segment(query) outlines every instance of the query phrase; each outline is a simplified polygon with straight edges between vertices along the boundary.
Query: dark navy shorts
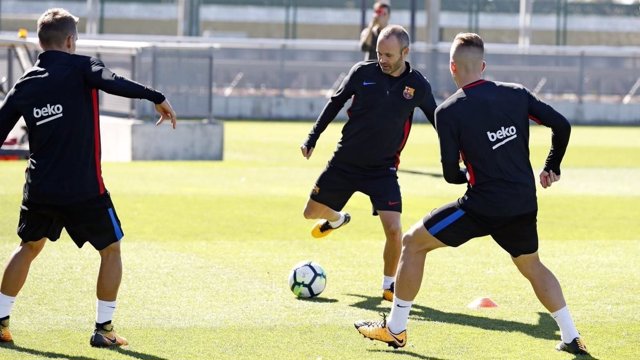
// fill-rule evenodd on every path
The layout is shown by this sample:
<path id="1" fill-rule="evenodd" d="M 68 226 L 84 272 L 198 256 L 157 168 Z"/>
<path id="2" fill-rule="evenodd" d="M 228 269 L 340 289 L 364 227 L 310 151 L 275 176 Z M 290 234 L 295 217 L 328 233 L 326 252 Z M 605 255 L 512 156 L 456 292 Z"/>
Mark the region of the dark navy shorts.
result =
<path id="1" fill-rule="evenodd" d="M 368 173 L 365 171 L 349 171 L 348 169 L 329 164 L 322 174 L 319 177 L 310 195 L 311 199 L 323 204 L 336 211 L 341 211 L 355 191 L 359 191 L 369 196 L 373 209 L 373 214 L 376 215 L 378 211 L 391 211 L 402 212 L 402 204 L 400 188 L 397 176 L 397 171 L 393 169 L 378 171 L 372 171 Z"/>
<path id="2" fill-rule="evenodd" d="M 505 250 L 514 258 L 524 254 L 532 254 L 538 250 L 537 218 L 537 211 L 516 216 L 500 217 L 483 216 L 463 210 L 456 201 L 434 210 L 423 219 L 423 224 L 429 233 L 448 246 L 456 247 L 461 245 L 473 238 L 489 235 Z"/>
<path id="3" fill-rule="evenodd" d="M 52 241 L 56 241 L 60 236 L 63 227 L 78 247 L 82 247 L 87 241 L 97 250 L 102 250 L 111 244 L 120 240 L 124 234 L 108 192 L 95 198 L 77 203 L 61 205 L 39 204 L 27 200 L 22 203 L 17 233 L 23 242 L 36 241 L 46 237 Z"/>

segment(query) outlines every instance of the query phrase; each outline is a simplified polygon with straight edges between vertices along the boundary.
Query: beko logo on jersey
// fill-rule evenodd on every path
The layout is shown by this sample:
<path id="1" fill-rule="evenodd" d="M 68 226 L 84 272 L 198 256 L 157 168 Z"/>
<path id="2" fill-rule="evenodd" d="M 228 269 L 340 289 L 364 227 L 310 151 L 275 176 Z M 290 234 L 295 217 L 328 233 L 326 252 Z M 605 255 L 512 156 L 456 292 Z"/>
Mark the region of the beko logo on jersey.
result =
<path id="1" fill-rule="evenodd" d="M 35 118 L 39 118 L 43 116 L 46 116 L 60 114 L 62 113 L 63 109 L 62 105 L 58 104 L 54 105 L 47 104 L 47 106 L 40 109 L 34 108 L 33 111 L 33 115 Z"/>
<path id="2" fill-rule="evenodd" d="M 503 140 L 495 145 L 491 148 L 495 149 L 501 146 L 507 142 L 516 138 L 517 136 L 517 132 L 515 126 L 511 126 L 507 128 L 503 126 L 499 131 L 493 132 L 488 131 L 487 134 L 488 137 L 491 142 L 494 142 L 498 140 Z"/>
<path id="3" fill-rule="evenodd" d="M 36 125 L 40 125 L 47 122 L 58 118 L 63 116 L 63 109 L 62 105 L 58 104 L 53 105 L 48 104 L 44 107 L 39 109 L 34 107 L 33 112 L 34 118 L 38 119 L 42 117 L 47 117 L 37 122 L 36 121 Z"/>

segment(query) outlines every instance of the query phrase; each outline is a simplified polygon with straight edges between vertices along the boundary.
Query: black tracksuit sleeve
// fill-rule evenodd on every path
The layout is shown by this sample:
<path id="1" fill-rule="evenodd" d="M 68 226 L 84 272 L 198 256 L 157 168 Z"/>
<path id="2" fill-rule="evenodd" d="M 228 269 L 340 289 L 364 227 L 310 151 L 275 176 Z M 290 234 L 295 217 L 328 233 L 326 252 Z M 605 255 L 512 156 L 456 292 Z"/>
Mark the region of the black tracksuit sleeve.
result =
<path id="1" fill-rule="evenodd" d="M 459 142 L 460 135 L 454 124 L 455 119 L 448 117 L 448 113 L 437 111 L 435 117 L 437 119 L 436 128 L 439 138 L 443 176 L 448 183 L 455 184 L 463 184 L 467 182 L 466 174 L 466 170 L 460 168 L 459 163 L 461 146 Z"/>
<path id="2" fill-rule="evenodd" d="M 91 58 L 90 63 L 90 68 L 87 75 L 88 82 L 94 87 L 114 95 L 130 98 L 136 98 L 149 100 L 156 104 L 162 103 L 165 99 L 164 95 L 161 93 L 129 79 L 119 76 L 106 67 L 102 61 L 96 58 Z"/>
<path id="3" fill-rule="evenodd" d="M 545 163 L 544 171 L 552 171 L 560 176 L 560 165 L 565 154 L 569 141 L 571 130 L 571 125 L 564 116 L 547 104 L 541 101 L 534 95 L 528 92 L 529 106 L 528 110 L 530 118 L 534 121 L 552 129 L 551 148 Z"/>
<path id="4" fill-rule="evenodd" d="M 13 91 L 11 91 L 6 97 L 4 101 L 0 106 L 0 146 L 6 139 L 9 133 L 13 128 L 21 116 L 21 114 L 16 106 L 14 106 L 12 96 Z"/>
<path id="5" fill-rule="evenodd" d="M 419 107 L 425 115 L 435 129 L 435 115 L 436 103 L 432 91 L 430 84 L 427 82 L 426 90 L 424 99 L 419 105 Z"/>
<path id="6" fill-rule="evenodd" d="M 323 131 L 325 130 L 331 121 L 333 121 L 346 102 L 352 97 L 355 92 L 353 84 L 356 71 L 359 68 L 358 64 L 352 68 L 347 76 L 342 81 L 341 85 L 327 103 L 317 119 L 304 144 L 307 149 L 314 148 L 318 139 Z"/>

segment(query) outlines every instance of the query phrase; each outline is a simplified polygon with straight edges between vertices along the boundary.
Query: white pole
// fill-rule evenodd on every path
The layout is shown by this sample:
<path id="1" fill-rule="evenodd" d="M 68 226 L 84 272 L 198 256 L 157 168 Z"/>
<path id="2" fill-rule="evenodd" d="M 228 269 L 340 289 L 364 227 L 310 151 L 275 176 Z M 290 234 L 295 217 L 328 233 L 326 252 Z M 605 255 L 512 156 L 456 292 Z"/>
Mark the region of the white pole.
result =
<path id="1" fill-rule="evenodd" d="M 87 0 L 87 15 L 86 30 L 86 34 L 94 35 L 98 33 L 99 0 Z"/>
<path id="2" fill-rule="evenodd" d="M 531 21 L 533 6 L 533 0 L 520 0 L 519 23 L 519 33 L 518 44 L 520 48 L 528 48 L 530 44 L 531 36 Z"/>

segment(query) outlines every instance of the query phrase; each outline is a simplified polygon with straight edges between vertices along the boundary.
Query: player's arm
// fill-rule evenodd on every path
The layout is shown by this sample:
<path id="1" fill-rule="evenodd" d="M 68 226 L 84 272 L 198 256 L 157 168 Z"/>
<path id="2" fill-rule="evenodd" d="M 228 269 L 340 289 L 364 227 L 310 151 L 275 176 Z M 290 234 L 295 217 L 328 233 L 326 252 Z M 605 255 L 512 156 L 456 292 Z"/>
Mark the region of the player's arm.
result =
<path id="1" fill-rule="evenodd" d="M 426 86 L 426 90 L 425 95 L 423 101 L 419 105 L 419 107 L 425 115 L 435 129 L 435 117 L 436 103 L 432 91 L 430 84 L 425 80 Z"/>
<path id="2" fill-rule="evenodd" d="M 130 98 L 146 99 L 154 103 L 156 111 L 160 114 L 160 118 L 155 125 L 158 125 L 168 118 L 171 121 L 172 127 L 176 128 L 176 115 L 174 110 L 161 92 L 116 74 L 106 67 L 103 62 L 95 58 L 90 58 L 90 68 L 87 76 L 90 84 L 94 87 L 114 95 Z"/>
<path id="3" fill-rule="evenodd" d="M 360 36 L 360 41 L 361 51 L 366 52 L 376 48 L 377 44 L 373 44 L 373 28 L 375 24 L 374 25 L 373 19 L 369 24 L 367 28 L 363 29 Z"/>
<path id="4" fill-rule="evenodd" d="M 0 106 L 0 147 L 4 142 L 9 133 L 13 128 L 22 115 L 14 104 L 12 95 L 14 91 L 11 91 L 6 97 L 4 101 Z"/>
<path id="5" fill-rule="evenodd" d="M 554 182 L 560 180 L 561 171 L 560 166 L 566 152 L 570 137 L 571 129 L 571 125 L 565 117 L 547 104 L 541 101 L 535 96 L 528 91 L 529 115 L 530 119 L 542 125 L 549 127 L 552 131 L 551 148 L 545 162 L 545 166 L 540 175 L 540 182 L 543 188 L 549 187 Z"/>
<path id="6" fill-rule="evenodd" d="M 459 165 L 460 153 L 460 147 L 457 133 L 453 126 L 453 120 L 448 118 L 445 113 L 442 113 L 436 110 L 435 115 L 436 129 L 438 133 L 440 148 L 443 176 L 448 183 L 457 184 L 463 184 L 467 182 L 466 169 L 461 169 Z"/>
<path id="7" fill-rule="evenodd" d="M 344 78 L 340 86 L 324 107 L 311 130 L 306 139 L 300 148 L 303 156 L 308 159 L 311 155 L 321 134 L 334 119 L 347 101 L 351 98 L 355 91 L 354 88 L 354 81 L 355 73 L 359 66 L 355 65 L 350 71 L 348 75 Z"/>

